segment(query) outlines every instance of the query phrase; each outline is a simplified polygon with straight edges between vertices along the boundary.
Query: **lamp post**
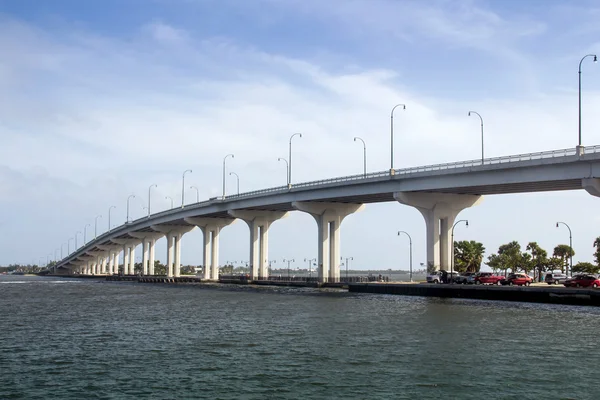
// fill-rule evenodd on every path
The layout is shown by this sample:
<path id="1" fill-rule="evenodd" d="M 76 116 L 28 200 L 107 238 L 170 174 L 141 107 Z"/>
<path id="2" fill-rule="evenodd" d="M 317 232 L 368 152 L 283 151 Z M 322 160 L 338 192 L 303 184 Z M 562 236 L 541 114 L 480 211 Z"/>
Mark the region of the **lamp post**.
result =
<path id="1" fill-rule="evenodd" d="M 129 223 L 129 215 L 130 199 L 137 197 L 133 194 L 132 194 L 128 196 L 127 203 L 126 221 L 126 223 Z"/>
<path id="2" fill-rule="evenodd" d="M 460 220 L 455 222 L 452 228 L 451 239 L 451 275 L 450 279 L 452 284 L 454 283 L 453 275 L 454 269 L 453 270 L 454 262 L 454 229 L 457 224 L 461 222 L 465 222 L 466 227 L 468 227 L 468 220 Z"/>
<path id="3" fill-rule="evenodd" d="M 578 89 L 579 97 L 578 95 L 579 114 L 578 123 L 579 121 L 578 127 L 579 139 L 578 143 L 580 149 L 582 145 L 581 117 L 581 66 L 584 59 L 588 57 L 593 57 L 593 61 L 597 63 L 597 55 L 593 54 L 587 54 L 580 60 L 578 72 L 578 80 L 579 82 Z"/>
<path id="4" fill-rule="evenodd" d="M 354 137 L 354 141 L 360 140 L 363 144 L 363 171 L 365 178 L 367 174 L 367 153 L 366 144 L 364 140 L 362 138 L 358 137 Z"/>
<path id="5" fill-rule="evenodd" d="M 58 254 L 56 254 L 60 251 L 59 250 L 57 247 L 54 252 L 54 261 L 57 262 L 58 260 Z"/>
<path id="6" fill-rule="evenodd" d="M 569 266 L 570 272 L 571 277 L 572 275 L 572 270 L 573 266 L 572 261 L 572 255 L 573 251 L 572 244 L 572 232 L 570 226 L 564 222 L 560 222 L 560 221 L 556 223 L 556 227 L 558 228 L 560 223 L 561 224 L 565 225 L 568 228 L 569 232 L 569 240 L 570 254 L 569 252 L 570 258 L 570 268 Z"/>
<path id="7" fill-rule="evenodd" d="M 98 238 L 97 237 L 97 220 L 98 218 L 102 218 L 102 216 L 101 215 L 97 215 L 95 218 L 95 228 L 94 232 L 95 236 L 94 239 Z"/>
<path id="8" fill-rule="evenodd" d="M 300 133 L 295 133 L 290 137 L 289 142 L 289 155 L 288 162 L 289 160 L 288 175 L 288 186 L 291 185 L 292 179 L 291 181 L 292 173 L 292 139 L 296 136 L 300 136 L 298 137 L 302 138 L 302 134 Z"/>
<path id="9" fill-rule="evenodd" d="M 184 208 L 185 198 L 185 176 L 187 172 L 192 173 L 192 170 L 190 169 L 186 170 L 185 170 L 182 175 L 182 203 L 181 208 Z"/>
<path id="10" fill-rule="evenodd" d="M 277 159 L 279 160 L 277 161 L 284 161 L 286 165 L 286 175 L 287 183 L 288 189 L 290 185 L 289 182 L 289 164 L 287 160 L 288 159 L 282 158 L 281 157 Z"/>
<path id="11" fill-rule="evenodd" d="M 169 199 L 171 203 L 171 209 L 173 209 L 174 205 L 174 203 L 172 197 L 168 196 L 165 196 L 165 199 Z"/>
<path id="12" fill-rule="evenodd" d="M 77 235 L 79 234 L 83 234 L 79 231 L 77 231 L 75 235 L 75 250 L 79 249 L 78 248 L 77 241 Z"/>
<path id="13" fill-rule="evenodd" d="M 348 257 L 345 259 L 346 277 L 346 282 L 348 282 L 348 275 L 349 261 L 354 259 L 352 258 L 354 257 Z M 340 257 L 340 260 L 342 260 L 342 257 Z"/>
<path id="14" fill-rule="evenodd" d="M 153 187 L 157 187 L 157 184 L 153 184 L 149 186 L 148 193 L 148 208 L 147 206 L 148 214 L 147 213 L 148 217 L 149 218 L 151 214 L 151 188 Z"/>
<path id="15" fill-rule="evenodd" d="M 413 262 L 412 251 L 412 240 L 411 235 L 404 231 L 398 231 L 398 235 L 399 237 L 402 233 L 409 237 L 409 242 L 410 264 L 409 268 L 410 268 L 409 274 L 410 282 L 412 282 L 412 266 Z"/>
<path id="16" fill-rule="evenodd" d="M 61 261 L 64 257 L 63 256 L 63 246 L 68 245 L 64 243 L 62 244 L 61 245 L 60 249 L 61 257 Z"/>
<path id="17" fill-rule="evenodd" d="M 478 116 L 480 120 L 481 124 L 481 158 L 482 166 L 484 163 L 484 126 L 483 119 L 479 113 L 475 111 L 469 111 L 467 116 L 471 116 L 471 114 L 474 114 Z"/>
<path id="18" fill-rule="evenodd" d="M 67 252 L 67 256 L 71 254 L 70 249 L 70 241 L 75 239 L 71 238 L 69 238 L 67 244 L 68 251 Z"/>
<path id="19" fill-rule="evenodd" d="M 239 175 L 235 172 L 229 172 L 230 177 L 232 175 L 234 175 L 236 177 L 237 185 L 237 194 L 238 196 L 240 192 L 239 189 Z"/>
<path id="20" fill-rule="evenodd" d="M 288 276 L 288 280 L 292 279 L 290 277 L 290 264 L 291 262 L 295 262 L 295 260 L 293 259 L 289 260 L 291 259 L 285 260 L 287 259 L 283 259 L 284 264 L 285 263 L 287 262 Z"/>
<path id="21" fill-rule="evenodd" d="M 304 261 L 307 262 L 308 262 L 309 268 L 309 277 L 312 277 L 312 263 L 315 262 L 316 262 L 316 258 L 309 259 L 305 258 Z"/>
<path id="22" fill-rule="evenodd" d="M 197 204 L 198 202 L 199 204 L 199 189 L 195 186 L 190 186 L 190 189 L 195 189 L 196 191 Z"/>
<path id="23" fill-rule="evenodd" d="M 234 158 L 234 154 L 228 154 L 224 157 L 223 162 L 223 191 L 222 198 L 225 199 L 226 195 L 226 159 L 229 157 Z"/>
<path id="24" fill-rule="evenodd" d="M 110 206 L 108 210 L 108 231 L 110 231 L 112 229 L 111 224 L 111 211 L 114 207 L 115 208 L 117 207 L 113 205 L 114 206 Z"/>
<path id="25" fill-rule="evenodd" d="M 392 108 L 391 113 L 391 164 L 390 171 L 393 171 L 394 167 L 394 154 L 393 156 L 394 150 L 394 137 L 393 130 L 394 126 L 393 122 L 394 112 L 397 107 L 401 106 L 404 111 L 406 108 L 405 104 L 397 104 Z"/>
<path id="26" fill-rule="evenodd" d="M 84 228 L 84 246 L 87 242 L 87 227 L 91 227 L 91 225 L 90 224 L 86 224 Z"/>

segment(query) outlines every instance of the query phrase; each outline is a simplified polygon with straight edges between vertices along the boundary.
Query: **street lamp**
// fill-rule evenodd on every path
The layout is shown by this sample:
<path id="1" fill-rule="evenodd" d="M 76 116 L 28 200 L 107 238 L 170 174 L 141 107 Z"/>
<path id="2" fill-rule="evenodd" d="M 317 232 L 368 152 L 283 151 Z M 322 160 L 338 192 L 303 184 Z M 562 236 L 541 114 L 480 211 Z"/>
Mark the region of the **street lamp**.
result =
<path id="1" fill-rule="evenodd" d="M 132 194 L 128 196 L 127 203 L 126 221 L 126 223 L 129 223 L 129 215 L 130 199 L 137 197 L 133 194 Z"/>
<path id="2" fill-rule="evenodd" d="M 58 261 L 58 257 L 57 253 L 59 250 L 57 247 L 54 252 L 54 261 L 56 262 Z M 61 257 L 62 259 L 62 256 Z"/>
<path id="3" fill-rule="evenodd" d="M 226 159 L 229 157 L 234 158 L 234 155 L 232 154 L 228 154 L 224 157 L 223 162 L 223 193 L 222 198 L 225 199 L 226 193 Z"/>
<path id="4" fill-rule="evenodd" d="M 403 111 L 407 107 L 403 104 L 397 104 L 392 108 L 391 113 L 391 164 L 390 173 L 394 168 L 393 163 L 394 165 L 394 157 L 393 153 L 394 149 L 394 141 L 393 126 L 394 128 L 393 120 L 394 112 L 397 107 L 402 106 Z"/>
<path id="5" fill-rule="evenodd" d="M 579 95 L 578 99 L 579 101 L 579 126 L 578 124 L 579 130 L 579 147 L 583 146 L 582 145 L 581 121 L 581 66 L 584 59 L 588 57 L 593 57 L 593 61 L 597 63 L 597 55 L 593 54 L 588 54 L 583 57 L 580 62 L 579 65 L 578 75 L 579 79 L 579 91 L 578 89 Z"/>
<path id="6" fill-rule="evenodd" d="M 354 259 L 352 258 L 354 257 L 347 257 L 345 260 L 345 265 L 344 263 L 346 270 L 346 282 L 348 282 L 348 269 L 349 261 Z M 342 257 L 340 257 L 340 262 L 342 259 Z"/>
<path id="7" fill-rule="evenodd" d="M 199 203 L 199 189 L 195 186 L 190 186 L 190 189 L 195 189 L 196 191 L 197 199 L 197 203 Z"/>
<path id="8" fill-rule="evenodd" d="M 285 263 L 287 262 L 288 276 L 288 280 L 290 280 L 290 263 L 295 262 L 295 260 L 293 259 L 289 260 L 291 259 L 285 260 L 287 259 L 283 259 L 284 264 Z"/>
<path id="9" fill-rule="evenodd" d="M 71 254 L 70 249 L 70 241 L 75 239 L 71 238 L 69 238 L 67 244 L 68 251 L 67 252 L 67 256 Z"/>
<path id="10" fill-rule="evenodd" d="M 482 166 L 484 163 L 484 126 L 483 119 L 479 113 L 475 111 L 469 111 L 467 116 L 471 116 L 471 114 L 475 114 L 479 117 L 481 124 L 481 156 Z"/>
<path id="11" fill-rule="evenodd" d="M 79 249 L 78 248 L 77 241 L 77 235 L 79 234 L 83 234 L 79 231 L 77 231 L 75 237 L 75 250 Z"/>
<path id="12" fill-rule="evenodd" d="M 292 139 L 296 136 L 300 136 L 298 137 L 302 138 L 302 134 L 300 133 L 295 133 L 290 137 L 289 142 L 289 155 L 288 162 L 289 160 L 288 175 L 288 186 L 291 185 L 292 180 L 291 182 L 292 172 L 291 170 L 292 166 Z"/>
<path id="13" fill-rule="evenodd" d="M 235 172 L 229 172 L 230 177 L 232 175 L 234 175 L 236 177 L 237 183 L 237 194 L 238 196 L 240 192 L 239 191 L 239 175 Z"/>
<path id="14" fill-rule="evenodd" d="M 182 203 L 181 208 L 184 208 L 185 188 L 185 176 L 187 172 L 192 173 L 192 171 L 193 170 L 189 169 L 185 171 L 184 171 L 182 175 Z M 173 208 L 173 207 L 174 206 L 170 207 Z"/>
<path id="15" fill-rule="evenodd" d="M 570 273 L 572 277 L 572 270 L 573 266 L 572 261 L 572 255 L 573 251 L 572 244 L 572 233 L 571 229 L 568 224 L 567 224 L 564 222 L 557 222 L 556 225 L 557 229 L 559 226 L 559 224 L 563 224 L 564 225 L 568 228 L 569 232 L 570 254 L 569 252 L 570 258 Z"/>
<path id="16" fill-rule="evenodd" d="M 63 256 L 63 246 L 68 245 L 64 243 L 60 245 L 62 246 L 60 248 L 61 256 L 61 261 L 64 257 Z"/>
<path id="17" fill-rule="evenodd" d="M 112 205 L 114 206 L 110 206 L 108 212 L 108 231 L 110 231 L 112 229 L 111 224 L 111 209 L 116 208 L 116 206 Z"/>
<path id="18" fill-rule="evenodd" d="M 91 225 L 90 224 L 86 224 L 84 228 L 84 246 L 87 242 L 87 227 L 91 227 Z"/>
<path id="19" fill-rule="evenodd" d="M 312 277 L 312 263 L 315 262 L 316 262 L 316 258 L 310 259 L 305 258 L 304 261 L 307 262 L 308 262 L 309 268 L 309 277 Z"/>
<path id="20" fill-rule="evenodd" d="M 150 217 L 151 213 L 151 188 L 153 187 L 157 187 L 157 184 L 153 184 L 149 186 L 148 193 L 148 208 L 147 206 L 148 214 L 148 218 Z"/>
<path id="21" fill-rule="evenodd" d="M 94 229 L 95 236 L 95 240 L 97 237 L 97 220 L 98 218 L 102 218 L 102 216 L 101 215 L 97 215 L 95 218 L 95 231 Z"/>
<path id="22" fill-rule="evenodd" d="M 172 197 L 168 196 L 165 196 L 165 199 L 169 199 L 171 202 L 171 209 L 173 209 L 174 205 Z"/>
<path id="23" fill-rule="evenodd" d="M 461 222 L 465 222 L 466 227 L 468 227 L 468 220 L 460 220 L 455 222 L 452 228 L 451 239 L 451 275 L 450 279 L 452 284 L 454 283 L 453 275 L 454 269 L 453 270 L 454 264 L 454 229 L 457 224 Z"/>
<path id="24" fill-rule="evenodd" d="M 410 282 L 412 282 L 412 263 L 413 265 L 412 256 L 412 240 L 411 235 L 404 231 L 398 231 L 398 236 L 400 236 L 402 232 L 403 233 L 408 236 L 409 240 L 409 244 L 410 260 L 410 273 L 409 271 Z"/>
<path id="25" fill-rule="evenodd" d="M 278 161 L 284 161 L 286 165 L 286 176 L 288 188 L 290 186 L 289 183 L 289 164 L 287 160 L 288 159 L 282 158 L 278 158 Z"/>
<path id="26" fill-rule="evenodd" d="M 367 155 L 366 144 L 364 140 L 362 138 L 358 137 L 354 137 L 354 141 L 355 143 L 358 139 L 359 140 L 363 143 L 363 171 L 365 178 L 367 174 Z"/>

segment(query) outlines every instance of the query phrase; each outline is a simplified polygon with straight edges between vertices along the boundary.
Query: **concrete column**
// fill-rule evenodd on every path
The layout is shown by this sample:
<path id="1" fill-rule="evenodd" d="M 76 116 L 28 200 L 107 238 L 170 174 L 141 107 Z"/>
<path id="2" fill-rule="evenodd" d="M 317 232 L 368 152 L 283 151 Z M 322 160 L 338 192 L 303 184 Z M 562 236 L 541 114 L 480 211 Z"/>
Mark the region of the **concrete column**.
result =
<path id="1" fill-rule="evenodd" d="M 128 245 L 124 245 L 123 254 L 123 275 L 128 275 L 129 271 L 128 272 L 129 260 L 129 247 Z"/>
<path id="2" fill-rule="evenodd" d="M 173 277 L 173 235 L 169 233 L 166 235 L 167 241 L 167 263 L 166 267 L 167 273 L 167 277 Z"/>
<path id="3" fill-rule="evenodd" d="M 103 256 L 102 258 L 101 271 L 102 274 L 106 274 L 107 272 L 107 256 Z"/>
<path id="4" fill-rule="evenodd" d="M 364 209 L 364 204 L 333 203 L 319 202 L 293 202 L 292 205 L 296 210 L 306 212 L 314 217 L 318 228 L 318 276 L 320 282 L 335 282 L 339 281 L 340 273 L 340 233 L 341 224 L 346 216 Z"/>
<path id="5" fill-rule="evenodd" d="M 150 239 L 149 244 L 149 262 L 148 271 L 149 275 L 153 276 L 155 273 L 155 249 L 156 239 Z"/>
<path id="6" fill-rule="evenodd" d="M 251 279 L 268 279 L 268 232 L 271 224 L 277 220 L 287 217 L 288 213 L 284 212 L 249 210 L 231 210 L 227 212 L 233 217 L 241 219 L 248 225 L 250 232 L 250 261 Z"/>
<path id="7" fill-rule="evenodd" d="M 464 209 L 479 204 L 483 196 L 441 193 L 411 192 L 399 192 L 394 194 L 394 198 L 400 203 L 414 207 L 423 215 L 426 225 L 427 253 L 427 267 L 429 272 L 441 269 L 450 270 L 453 248 L 451 233 L 452 228 L 459 213 Z"/>
<path id="8" fill-rule="evenodd" d="M 181 273 L 180 271 L 181 267 L 181 244 L 182 234 L 179 233 L 174 235 L 174 276 L 176 277 L 180 277 Z"/>
<path id="9" fill-rule="evenodd" d="M 204 242 L 203 250 L 203 265 L 204 279 L 209 280 L 211 277 L 210 271 L 211 267 L 210 255 L 211 249 L 211 233 L 203 228 L 200 228 L 203 234 L 203 244 Z"/>
<path id="10" fill-rule="evenodd" d="M 108 261 L 108 274 L 111 275 L 113 274 L 114 268 L 114 252 L 112 251 L 109 252 Z"/>
<path id="11" fill-rule="evenodd" d="M 142 240 L 142 273 L 144 276 L 148 275 L 148 257 L 149 255 L 148 242 L 145 238 L 143 239 Z"/>
<path id="12" fill-rule="evenodd" d="M 202 217 L 194 217 L 190 218 L 185 218 L 186 222 L 193 225 L 198 226 L 203 233 L 204 238 L 203 242 L 204 252 L 203 260 L 204 264 L 204 279 L 218 280 L 219 272 L 219 234 L 221 229 L 229 225 L 235 221 L 235 219 Z M 209 261 L 209 247 L 210 249 L 210 264 Z"/>
<path id="13" fill-rule="evenodd" d="M 135 250 L 136 246 L 135 244 L 130 246 L 130 252 L 129 275 L 135 275 Z"/>

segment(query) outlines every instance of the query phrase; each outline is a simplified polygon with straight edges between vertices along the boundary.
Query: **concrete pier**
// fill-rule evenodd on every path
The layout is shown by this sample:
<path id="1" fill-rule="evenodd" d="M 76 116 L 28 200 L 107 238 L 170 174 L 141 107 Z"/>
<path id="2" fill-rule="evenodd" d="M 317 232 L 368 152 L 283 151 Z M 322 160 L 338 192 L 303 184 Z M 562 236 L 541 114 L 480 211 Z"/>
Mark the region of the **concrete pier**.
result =
<path id="1" fill-rule="evenodd" d="M 596 306 L 600 306 L 600 289 L 587 289 L 567 288 L 558 286 L 540 287 L 519 287 L 475 285 L 444 285 L 422 284 L 396 284 L 374 283 L 354 283 L 349 285 L 349 292 L 361 293 L 384 294 L 448 298 L 461 298 L 487 300 L 529 302 Z"/>

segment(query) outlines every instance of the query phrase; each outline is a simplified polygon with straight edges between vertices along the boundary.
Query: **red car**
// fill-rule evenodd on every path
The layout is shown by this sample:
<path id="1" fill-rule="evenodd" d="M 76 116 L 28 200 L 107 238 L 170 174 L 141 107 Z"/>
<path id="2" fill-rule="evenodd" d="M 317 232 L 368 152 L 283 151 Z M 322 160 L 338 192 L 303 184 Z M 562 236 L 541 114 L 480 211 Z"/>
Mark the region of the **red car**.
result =
<path id="1" fill-rule="evenodd" d="M 594 275 L 584 274 L 582 275 L 577 275 L 569 279 L 564 282 L 564 286 L 569 287 L 591 287 L 596 288 L 600 286 L 600 279 Z"/>
<path id="2" fill-rule="evenodd" d="M 499 275 L 497 275 L 491 272 L 480 272 L 475 276 L 474 280 L 473 280 L 475 284 L 485 284 L 500 285 L 500 281 L 504 279 L 504 277 Z"/>
<path id="3" fill-rule="evenodd" d="M 515 273 L 514 274 L 510 274 L 507 278 L 503 279 L 500 283 L 503 285 L 508 285 L 510 286 L 517 285 L 521 286 L 522 285 L 528 286 L 532 283 L 533 279 L 529 276 L 525 274 L 521 273 Z"/>

